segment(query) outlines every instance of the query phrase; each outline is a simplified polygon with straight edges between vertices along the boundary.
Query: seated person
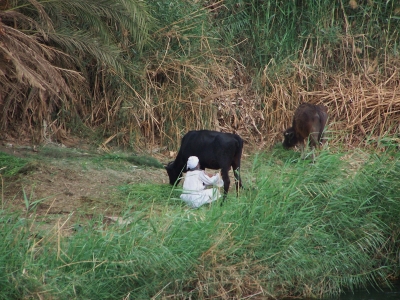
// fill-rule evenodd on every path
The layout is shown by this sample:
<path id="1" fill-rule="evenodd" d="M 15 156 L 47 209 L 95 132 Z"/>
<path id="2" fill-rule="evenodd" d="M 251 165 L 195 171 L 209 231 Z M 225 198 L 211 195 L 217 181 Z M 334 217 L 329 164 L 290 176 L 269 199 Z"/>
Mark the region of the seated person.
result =
<path id="1" fill-rule="evenodd" d="M 216 200 L 221 196 L 218 189 L 214 186 L 223 187 L 223 181 L 218 173 L 213 176 L 206 174 L 205 171 L 200 169 L 199 159 L 195 156 L 190 156 L 187 162 L 187 172 L 183 184 L 183 192 L 180 197 L 183 201 L 193 208 L 197 208 L 203 205 L 203 204 L 210 203 Z M 207 186 L 213 186 L 213 188 L 206 189 Z"/>

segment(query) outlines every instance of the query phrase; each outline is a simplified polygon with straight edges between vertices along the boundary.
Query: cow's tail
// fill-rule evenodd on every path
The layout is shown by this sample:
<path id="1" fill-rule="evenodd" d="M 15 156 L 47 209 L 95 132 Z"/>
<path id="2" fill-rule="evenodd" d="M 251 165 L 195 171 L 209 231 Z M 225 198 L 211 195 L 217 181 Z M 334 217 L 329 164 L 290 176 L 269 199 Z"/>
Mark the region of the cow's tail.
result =
<path id="1" fill-rule="evenodd" d="M 236 135 L 236 139 L 238 143 L 238 147 L 236 147 L 236 151 L 234 157 L 235 166 L 233 166 L 234 168 L 233 167 L 235 173 L 236 185 L 237 193 L 239 187 L 242 187 L 242 183 L 240 175 L 240 170 L 241 158 L 243 150 L 243 140 L 240 136 Z"/>
<path id="2" fill-rule="evenodd" d="M 237 140 L 239 145 L 238 145 L 235 155 L 235 159 L 237 156 L 240 162 L 240 160 L 242 155 L 243 149 L 243 139 L 239 136 L 237 136 Z"/>

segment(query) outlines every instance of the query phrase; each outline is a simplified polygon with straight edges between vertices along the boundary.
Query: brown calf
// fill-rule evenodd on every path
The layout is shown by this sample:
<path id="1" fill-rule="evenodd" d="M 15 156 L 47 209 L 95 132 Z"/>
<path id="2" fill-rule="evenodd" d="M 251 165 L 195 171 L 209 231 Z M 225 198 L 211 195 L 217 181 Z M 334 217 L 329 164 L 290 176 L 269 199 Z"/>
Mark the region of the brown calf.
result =
<path id="1" fill-rule="evenodd" d="M 308 143 L 313 149 L 321 144 L 322 144 L 323 133 L 328 117 L 327 108 L 323 105 L 316 105 L 308 103 L 302 103 L 296 110 L 294 114 L 292 126 L 284 131 L 284 137 L 283 146 L 287 149 L 299 144 L 301 149 L 303 160 L 304 158 L 304 140 L 307 139 L 309 143 Z M 313 160 L 314 158 L 314 152 L 313 154 Z"/>

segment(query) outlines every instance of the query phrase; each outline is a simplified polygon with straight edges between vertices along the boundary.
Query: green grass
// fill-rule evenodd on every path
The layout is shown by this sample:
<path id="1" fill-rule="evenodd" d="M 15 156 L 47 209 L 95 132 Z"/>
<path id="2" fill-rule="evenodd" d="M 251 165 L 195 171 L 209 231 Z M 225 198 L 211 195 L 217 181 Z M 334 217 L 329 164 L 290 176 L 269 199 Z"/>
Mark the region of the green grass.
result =
<path id="1" fill-rule="evenodd" d="M 398 29 L 399 19 L 395 11 L 397 7 L 394 1 L 377 0 L 372 4 L 358 1 L 357 9 L 352 8 L 349 2 L 329 1 L 322 1 L 306 3 L 268 0 L 261 3 L 255 0 L 248 1 L 245 5 L 240 5 L 235 1 L 229 0 L 224 2 L 224 10 L 220 10 L 218 16 L 214 21 L 224 41 L 230 45 L 235 45 L 235 55 L 240 57 L 246 66 L 254 68 L 261 72 L 266 65 L 278 73 L 285 73 L 285 68 L 289 68 L 295 59 L 299 59 L 297 53 L 301 52 L 306 55 L 313 56 L 328 49 L 329 56 L 342 47 L 341 42 L 343 34 L 354 36 L 358 47 L 365 47 L 369 45 L 358 35 L 363 34 L 368 38 L 368 44 L 374 48 L 367 55 L 377 55 L 381 49 L 385 48 L 385 52 L 396 53 L 396 46 L 398 38 Z M 340 70 L 345 68 L 337 59 L 328 59 L 324 62 L 327 69 L 336 70 L 339 62 Z M 313 45 L 323 45 L 324 50 Z M 365 21 L 368 15 L 368 22 Z M 385 33 L 380 35 L 380 31 Z"/>
<path id="2" fill-rule="evenodd" d="M 287 162 L 271 173 L 271 167 L 275 158 L 271 157 L 264 166 L 258 167 L 257 185 L 258 189 L 250 198 L 243 199 L 240 209 L 232 209 L 231 220 L 239 220 L 235 239 L 243 245 L 230 255 L 238 254 L 240 260 L 252 253 L 254 263 L 265 262 L 265 268 L 274 268 L 264 276 L 261 272 L 257 279 L 274 290 L 283 284 L 282 292 L 300 296 L 318 297 L 337 294 L 344 287 L 352 289 L 372 284 L 385 279 L 388 274 L 396 271 L 395 265 L 388 265 L 388 256 L 395 257 L 396 253 L 386 253 L 388 244 L 387 239 L 392 237 L 396 242 L 399 228 L 395 229 L 397 236 L 392 236 L 394 221 L 399 212 L 400 207 L 398 203 L 400 186 L 396 181 L 400 166 L 398 157 L 394 160 L 388 157 L 373 155 L 358 172 L 352 173 L 348 164 L 340 159 L 341 155 L 322 152 L 315 165 L 304 165 L 304 162 L 293 163 Z"/>
<path id="3" fill-rule="evenodd" d="M 206 206 L 196 210 L 189 209 L 178 200 L 180 190 L 173 190 L 167 185 L 142 184 L 120 186 L 119 192 L 129 208 L 120 214 L 126 222 L 119 224 L 104 224 L 102 215 L 95 216 L 90 222 L 76 222 L 81 225 L 71 236 L 63 237 L 56 232 L 41 232 L 39 237 L 31 231 L 32 220 L 24 219 L 3 211 L 0 218 L 0 299 L 37 298 L 41 297 L 63 299 L 144 299 L 168 297 L 183 298 L 241 298 L 257 293 L 261 296 L 335 296 L 345 289 L 354 289 L 386 282 L 387 278 L 399 273 L 399 233 L 398 217 L 400 213 L 399 189 L 400 153 L 363 153 L 363 159 L 355 164 L 356 153 L 333 153 L 323 150 L 314 163 L 297 159 L 297 153 L 276 148 L 270 152 L 254 155 L 252 165 L 242 175 L 247 187 L 238 198 L 230 193 L 224 205 Z"/>
<path id="4" fill-rule="evenodd" d="M 4 175 L 5 176 L 11 176 L 15 175 L 22 170 L 28 164 L 28 160 L 26 159 L 19 158 L 5 153 L 4 152 L 0 152 L 0 174 Z"/>
<path id="5" fill-rule="evenodd" d="M 146 166 L 158 168 L 164 168 L 164 165 L 161 163 L 156 159 L 150 156 L 142 155 L 135 155 L 115 154 L 106 154 L 96 159 L 97 162 L 110 160 L 111 161 L 127 161 L 131 163 L 132 164 L 142 166 Z"/>
<path id="6" fill-rule="evenodd" d="M 39 147 L 38 152 L 27 151 L 24 155 L 24 158 L 19 158 L 0 151 L 0 171 L 2 175 L 9 176 L 15 175 L 20 172 L 28 172 L 38 166 L 41 162 L 45 163 L 50 160 L 61 160 L 68 164 L 72 162 L 80 161 L 85 158 L 94 163 L 99 169 L 111 167 L 118 169 L 125 169 L 129 168 L 133 165 L 143 167 L 165 168 L 163 164 L 153 157 L 145 155 L 128 155 L 124 153 L 106 153 L 100 154 L 94 151 L 84 151 L 71 148 L 49 146 Z M 81 166 L 85 169 L 85 164 Z M 130 164 L 126 164 L 127 161 Z"/>

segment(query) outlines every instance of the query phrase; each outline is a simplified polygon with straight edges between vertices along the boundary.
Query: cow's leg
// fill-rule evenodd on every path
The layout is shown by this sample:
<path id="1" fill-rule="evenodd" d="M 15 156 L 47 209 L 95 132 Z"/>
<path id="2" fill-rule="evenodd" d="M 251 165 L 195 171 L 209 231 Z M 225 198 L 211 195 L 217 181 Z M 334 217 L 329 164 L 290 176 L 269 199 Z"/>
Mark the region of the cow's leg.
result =
<path id="1" fill-rule="evenodd" d="M 314 163 L 315 161 L 315 152 L 318 147 L 319 150 L 319 139 L 320 133 L 316 131 L 317 132 L 312 132 L 310 135 L 310 144 L 312 153 L 312 157 Z"/>
<path id="2" fill-rule="evenodd" d="M 233 168 L 234 176 L 235 180 L 235 184 L 237 196 L 239 193 L 239 189 L 243 187 L 242 184 L 242 183 L 240 175 L 240 167 L 236 167 L 238 168 Z"/>
<path id="3" fill-rule="evenodd" d="M 223 199 L 224 201 L 226 197 L 229 189 L 230 184 L 230 180 L 228 172 L 229 170 L 225 168 L 222 168 L 221 171 L 222 179 L 224 183 L 224 192 Z"/>
<path id="4" fill-rule="evenodd" d="M 304 160 L 305 158 L 305 153 L 306 151 L 304 143 L 300 143 L 299 146 L 301 153 L 301 159 Z"/>
<path id="5" fill-rule="evenodd" d="M 304 138 L 300 138 L 298 139 L 298 143 L 301 153 L 301 159 L 303 159 L 304 161 L 305 157 L 305 151 Z"/>
<path id="6" fill-rule="evenodd" d="M 239 192 L 239 188 L 243 188 L 242 183 L 240 175 L 240 160 L 236 159 L 235 159 L 232 164 L 232 169 L 234 173 L 235 183 L 237 195 Z"/>
<path id="7" fill-rule="evenodd" d="M 309 143 L 311 147 L 316 148 L 314 147 L 318 147 L 319 143 L 319 132 L 312 132 L 310 135 L 309 139 Z"/>

